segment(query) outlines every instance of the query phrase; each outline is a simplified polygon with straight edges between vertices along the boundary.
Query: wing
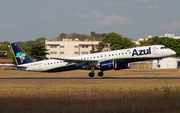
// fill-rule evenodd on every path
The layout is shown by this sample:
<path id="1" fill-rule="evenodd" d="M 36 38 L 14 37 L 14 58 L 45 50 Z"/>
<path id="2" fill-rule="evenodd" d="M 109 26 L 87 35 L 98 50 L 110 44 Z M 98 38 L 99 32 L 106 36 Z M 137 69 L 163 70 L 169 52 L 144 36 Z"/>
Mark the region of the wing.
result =
<path id="1" fill-rule="evenodd" d="M 80 60 L 76 59 L 64 58 L 59 58 L 59 60 L 63 60 L 64 62 L 68 62 L 68 64 L 75 63 L 76 63 L 77 66 L 82 65 L 83 65 L 87 68 L 91 67 L 95 67 L 98 63 L 100 61 L 96 60 Z"/>

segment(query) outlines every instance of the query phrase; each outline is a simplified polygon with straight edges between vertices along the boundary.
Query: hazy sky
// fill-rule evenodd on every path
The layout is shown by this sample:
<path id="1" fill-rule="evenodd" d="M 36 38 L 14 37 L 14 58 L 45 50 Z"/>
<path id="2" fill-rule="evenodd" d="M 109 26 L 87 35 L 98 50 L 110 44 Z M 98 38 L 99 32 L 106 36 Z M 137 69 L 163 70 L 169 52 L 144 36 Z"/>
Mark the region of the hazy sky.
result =
<path id="1" fill-rule="evenodd" d="M 46 37 L 47 39 L 51 39 L 57 36 L 61 33 L 71 33 L 90 34 L 91 31 L 95 31 L 97 33 L 104 33 L 115 32 L 121 34 L 126 37 L 136 40 L 139 38 L 144 38 L 149 35 L 156 36 L 162 35 L 168 31 L 176 35 L 180 35 L 180 0 L 0 0 L 0 41 L 8 41 L 12 42 L 34 40 L 40 37 Z"/>

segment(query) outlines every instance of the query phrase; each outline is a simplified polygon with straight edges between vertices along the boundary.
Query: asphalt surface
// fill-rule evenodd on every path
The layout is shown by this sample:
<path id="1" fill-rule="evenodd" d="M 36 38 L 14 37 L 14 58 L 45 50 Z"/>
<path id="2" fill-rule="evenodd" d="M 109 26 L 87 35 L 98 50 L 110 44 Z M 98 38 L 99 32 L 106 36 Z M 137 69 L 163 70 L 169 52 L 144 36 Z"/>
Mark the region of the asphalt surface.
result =
<path id="1" fill-rule="evenodd" d="M 1 77 L 0 80 L 180 80 L 180 77 L 91 77 L 93 78 L 87 77 Z"/>

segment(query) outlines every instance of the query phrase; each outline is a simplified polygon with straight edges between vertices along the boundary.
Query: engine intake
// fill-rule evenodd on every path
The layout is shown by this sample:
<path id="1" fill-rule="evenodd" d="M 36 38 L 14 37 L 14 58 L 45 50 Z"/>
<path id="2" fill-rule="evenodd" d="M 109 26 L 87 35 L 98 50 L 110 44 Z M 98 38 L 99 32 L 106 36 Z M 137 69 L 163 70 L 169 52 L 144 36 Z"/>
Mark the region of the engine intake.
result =
<path id="1" fill-rule="evenodd" d="M 114 70 L 127 69 L 128 67 L 128 63 L 119 63 L 115 60 L 113 60 L 113 66 Z"/>

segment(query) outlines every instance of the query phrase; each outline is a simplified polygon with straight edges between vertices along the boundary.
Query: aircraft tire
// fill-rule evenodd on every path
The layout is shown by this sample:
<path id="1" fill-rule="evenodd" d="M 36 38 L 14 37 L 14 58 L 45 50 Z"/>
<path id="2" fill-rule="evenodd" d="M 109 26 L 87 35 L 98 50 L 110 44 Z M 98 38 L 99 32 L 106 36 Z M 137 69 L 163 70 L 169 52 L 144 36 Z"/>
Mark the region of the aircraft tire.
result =
<path id="1" fill-rule="evenodd" d="M 101 77 L 105 74 L 103 72 L 99 72 L 98 75 L 100 77 Z"/>
<path id="2" fill-rule="evenodd" d="M 94 77 L 94 73 L 89 73 L 89 77 Z"/>
<path id="3" fill-rule="evenodd" d="M 159 68 L 162 66 L 159 64 L 156 66 Z"/>

